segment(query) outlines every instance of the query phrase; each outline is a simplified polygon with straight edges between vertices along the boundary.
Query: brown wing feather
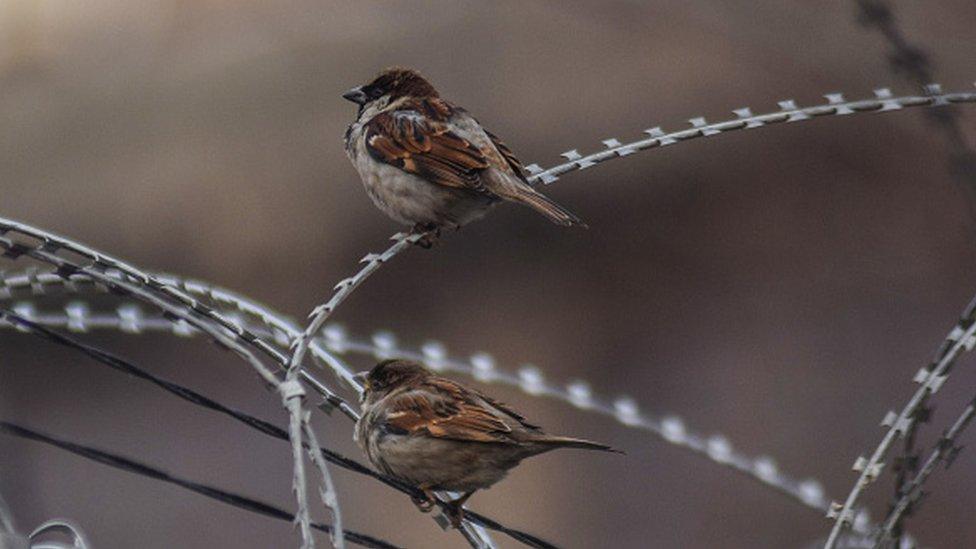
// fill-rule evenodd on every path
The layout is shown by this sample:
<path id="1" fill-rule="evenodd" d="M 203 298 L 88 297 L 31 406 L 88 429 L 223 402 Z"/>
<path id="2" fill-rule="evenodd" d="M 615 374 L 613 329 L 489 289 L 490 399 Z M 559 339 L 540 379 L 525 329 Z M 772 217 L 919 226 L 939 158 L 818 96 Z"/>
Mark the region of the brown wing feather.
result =
<path id="1" fill-rule="evenodd" d="M 434 107 L 422 104 L 406 104 L 398 110 L 379 114 L 367 122 L 365 140 L 367 151 L 373 158 L 419 176 L 433 183 L 448 187 L 474 190 L 487 193 L 480 180 L 480 172 L 490 166 L 485 156 L 475 145 L 454 133 L 445 122 L 429 116 L 422 116 L 420 112 L 426 112 Z"/>
<path id="2" fill-rule="evenodd" d="M 467 441 L 488 442 L 513 442 L 509 435 L 513 429 L 491 409 L 485 407 L 479 395 L 443 378 L 430 378 L 420 387 L 387 397 L 390 401 L 385 420 L 391 428 L 411 434 L 424 434 L 439 438 Z"/>
<path id="3" fill-rule="evenodd" d="M 492 132 L 485 130 L 486 135 L 489 137 L 495 147 L 499 152 L 513 171 L 522 181 L 527 182 L 524 166 L 511 149 L 494 134 Z"/>

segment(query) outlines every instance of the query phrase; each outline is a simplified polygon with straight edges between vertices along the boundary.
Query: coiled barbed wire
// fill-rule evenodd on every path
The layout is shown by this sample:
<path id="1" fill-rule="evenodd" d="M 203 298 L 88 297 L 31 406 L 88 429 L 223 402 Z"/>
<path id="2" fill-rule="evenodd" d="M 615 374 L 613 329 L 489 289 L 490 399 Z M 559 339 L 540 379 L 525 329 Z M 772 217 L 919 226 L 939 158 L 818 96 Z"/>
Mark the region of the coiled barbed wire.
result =
<path id="1" fill-rule="evenodd" d="M 852 467 L 859 475 L 843 504 L 832 502 L 827 516 L 834 519 L 833 527 L 825 545 L 825 549 L 833 549 L 843 529 L 851 524 L 853 517 L 853 509 L 862 491 L 880 475 L 885 465 L 883 460 L 897 437 L 903 437 L 911 426 L 916 412 L 924 406 L 929 397 L 938 391 L 944 384 L 956 360 L 962 353 L 970 351 L 976 346 L 976 296 L 961 314 L 960 319 L 946 337 L 933 362 L 917 372 L 913 380 L 920 385 L 899 413 L 888 411 L 880 425 L 887 427 L 887 431 L 868 459 L 860 455 Z"/>
<path id="2" fill-rule="evenodd" d="M 900 524 L 902 518 L 923 496 L 922 487 L 940 463 L 945 462 L 947 469 L 954 460 L 963 447 L 956 445 L 956 441 L 961 433 L 969 426 L 976 412 L 976 399 L 973 399 L 951 425 L 943 434 L 935 444 L 924 464 L 914 477 L 901 488 L 901 494 L 895 504 L 882 523 L 881 528 L 874 545 L 875 549 L 879 548 L 897 536 L 896 529 Z"/>
<path id="3" fill-rule="evenodd" d="M 766 456 L 751 458 L 735 450 L 727 439 L 721 435 L 705 436 L 690 430 L 678 416 L 672 414 L 657 418 L 642 412 L 633 398 L 608 399 L 597 396 L 586 382 L 574 381 L 563 387 L 547 382 L 538 368 L 526 365 L 515 374 L 500 368 L 488 353 L 477 353 L 466 359 L 451 357 L 441 343 L 429 342 L 416 349 L 402 347 L 390 332 L 378 332 L 370 338 L 354 338 L 336 324 L 325 326 L 322 337 L 311 339 L 310 350 L 318 359 L 323 348 L 340 355 L 351 353 L 364 354 L 378 359 L 398 357 L 425 362 L 431 369 L 466 374 L 482 382 L 504 384 L 518 388 L 530 395 L 554 398 L 582 410 L 601 414 L 612 418 L 624 425 L 651 433 L 667 442 L 687 449 L 713 462 L 733 469 L 819 512 L 826 512 L 827 504 L 822 485 L 814 479 L 797 480 L 779 470 L 774 460 Z M 0 300 L 17 302 L 13 309 L 19 314 L 41 325 L 66 328 L 73 331 L 107 329 L 136 334 L 146 331 L 164 331 L 183 337 L 193 336 L 194 331 L 174 324 L 164 317 L 148 315 L 132 304 L 124 304 L 109 312 L 101 312 L 76 297 L 100 290 L 98 286 L 80 274 L 64 279 L 53 273 L 29 272 L 0 274 Z M 222 288 L 213 287 L 198 281 L 185 281 L 162 274 L 159 278 L 213 304 L 226 317 L 274 340 L 279 346 L 288 347 L 300 330 L 293 321 L 261 304 Z M 69 296 L 72 300 L 59 310 L 40 312 L 31 301 L 46 295 Z M 855 520 L 856 532 L 867 535 L 873 528 L 868 513 L 858 513 Z"/>
<path id="4" fill-rule="evenodd" d="M 245 339 L 230 331 L 223 325 L 215 326 L 206 319 L 194 314 L 194 310 L 180 307 L 154 293 L 149 284 L 141 285 L 129 277 L 112 277 L 92 266 L 75 263 L 57 255 L 58 250 L 79 248 L 97 258 L 99 254 L 73 243 L 66 245 L 64 239 L 21 224 L 4 224 L 5 220 L 0 220 L 0 232 L 16 232 L 40 240 L 36 245 L 15 242 L 5 237 L 0 237 L 0 245 L 6 257 L 15 259 L 24 256 L 52 265 L 63 275 L 79 271 L 110 288 L 157 307 L 168 314 L 184 321 L 204 333 L 251 365 L 267 385 L 279 393 L 290 417 L 291 436 L 300 440 L 303 430 L 313 445 L 311 451 L 321 453 L 302 400 L 304 389 L 301 384 L 280 382 L 273 372 L 260 361 L 244 343 Z M 303 548 L 313 548 L 314 544 L 307 500 L 307 482 L 304 470 L 304 451 L 300 443 L 294 450 L 293 485 L 297 503 L 297 521 L 300 527 Z M 328 499 L 326 490 L 322 491 L 323 504 L 327 506 L 335 500 Z M 334 540 L 337 547 L 342 546 L 342 536 L 336 532 Z M 325 480 L 329 475 L 327 468 L 319 470 Z M 317 466 L 324 466 L 324 459 L 313 460 Z M 83 253 L 72 249 L 77 255 Z"/>
<path id="5" fill-rule="evenodd" d="M 203 331 L 247 360 L 256 368 L 261 364 L 247 348 L 251 348 L 270 358 L 284 369 L 288 364 L 286 356 L 272 344 L 227 319 L 186 292 L 120 260 L 94 250 L 82 244 L 23 223 L 0 217 L 0 248 L 9 260 L 26 256 L 54 266 L 59 276 L 83 273 L 107 286 L 159 307 L 173 316 Z M 304 390 L 300 384 L 280 382 L 269 372 L 259 371 L 263 378 L 280 393 L 290 414 L 301 412 L 303 408 L 292 403 L 297 400 L 304 400 Z M 336 407 L 355 422 L 359 414 L 332 390 L 303 369 L 300 373 L 303 380 L 327 400 L 330 407 Z M 495 544 L 482 526 L 463 520 L 459 531 L 474 548 L 492 548 Z M 321 492 L 323 504 L 331 509 L 335 518 L 339 510 L 328 506 L 336 500 L 328 470 L 320 456 L 313 456 L 313 462 L 319 470 L 325 488 Z M 300 517 L 304 544 L 313 544 L 306 507 L 302 506 L 302 495 L 306 485 L 295 480 L 296 497 L 299 501 L 298 511 L 306 513 Z M 323 360 L 336 370 L 348 372 L 346 382 L 360 392 L 362 388 L 339 360 L 322 350 Z M 309 438 L 315 453 L 319 447 L 308 414 L 300 413 L 302 430 L 295 435 L 299 440 L 303 431 Z M 304 479 L 301 445 L 293 445 L 295 479 Z M 85 258 L 91 265 L 77 264 L 59 256 L 58 251 Z M 11 233 L 25 236 L 36 242 L 29 244 L 16 242 L 4 236 Z M 341 534 L 335 537 L 341 544 Z"/>
<path id="6" fill-rule="evenodd" d="M 826 94 L 828 103 L 812 107 L 799 108 L 793 100 L 779 102 L 780 111 L 756 116 L 747 108 L 735 110 L 736 119 L 710 124 L 702 117 L 690 119 L 693 128 L 666 134 L 659 126 L 645 131 L 651 137 L 623 144 L 614 138 L 603 140 L 606 150 L 584 156 L 575 149 L 562 154 L 569 161 L 543 171 L 537 164 L 529 165 L 530 181 L 550 184 L 564 173 L 587 168 L 610 159 L 626 156 L 638 151 L 735 130 L 758 127 L 783 122 L 795 122 L 821 116 L 853 114 L 859 112 L 884 112 L 916 106 L 941 106 L 956 103 L 976 103 L 976 92 L 943 93 L 938 85 L 932 84 L 926 88 L 927 95 L 894 97 L 888 89 L 875 90 L 875 98 L 848 102 L 841 94 Z M 172 297 L 195 311 L 192 301 L 183 300 L 185 296 L 171 294 L 170 289 L 151 277 L 143 275 L 132 266 L 73 242 L 0 218 L 0 234 L 13 231 L 44 240 L 46 245 L 68 250 L 91 259 L 99 268 L 105 267 L 117 269 L 129 276 L 134 276 L 137 282 Z M 356 285 L 377 269 L 380 263 L 374 258 L 384 256 L 384 260 L 390 260 L 408 246 L 402 245 L 407 237 L 418 238 L 423 235 L 406 235 L 382 254 L 367 256 L 367 266 L 351 279 L 358 279 Z M 622 422 L 629 416 L 629 407 L 619 401 L 614 404 L 614 414 L 623 414 Z M 209 318 L 226 327 L 220 318 L 204 313 Z M 344 294 L 352 293 L 355 285 Z M 664 423 L 656 428 L 663 431 Z M 328 477 L 327 471 L 323 471 L 323 477 Z M 302 397 L 294 391 L 293 396 Z M 718 450 L 720 456 L 726 452 Z"/>
<path id="7" fill-rule="evenodd" d="M 923 89 L 925 84 L 933 81 L 933 67 L 930 54 L 919 44 L 913 43 L 899 23 L 891 3 L 886 0 L 854 0 L 859 22 L 865 27 L 878 32 L 888 46 L 887 59 L 892 70 Z M 927 111 L 929 122 L 941 132 L 947 145 L 949 175 L 960 183 L 968 198 L 967 203 L 971 217 L 976 218 L 976 150 L 973 143 L 968 142 L 957 111 L 951 108 Z M 917 432 L 923 422 L 930 416 L 921 409 L 903 437 L 901 455 L 895 459 L 896 469 L 893 509 L 899 506 L 905 492 L 911 489 L 912 475 L 917 475 L 921 456 L 916 447 Z M 896 545 L 901 536 L 899 522 L 892 525 L 892 537 Z M 905 515 L 910 514 L 911 508 L 905 510 Z"/>
<path id="8" fill-rule="evenodd" d="M 73 350 L 114 371 L 146 382 L 188 403 L 226 416 L 264 435 L 290 442 L 289 432 L 269 422 L 223 404 L 199 392 L 156 375 L 116 355 L 29 320 L 0 304 L 0 323 L 12 324 L 18 331 L 28 333 L 47 342 Z M 423 491 L 411 485 L 373 470 L 360 463 L 326 447 L 321 447 L 322 454 L 329 462 L 348 471 L 372 478 L 411 497 L 416 501 L 426 497 Z M 506 535 L 531 547 L 539 549 L 554 549 L 554 545 L 537 536 L 505 526 L 481 514 L 468 510 L 466 514 L 473 522 Z M 440 505 L 442 511 L 447 510 L 450 505 L 442 502 L 434 502 Z M 450 521 L 445 519 L 444 526 L 450 525 Z"/>
<path id="9" fill-rule="evenodd" d="M 827 103 L 809 107 L 799 107 L 792 98 L 778 102 L 779 111 L 756 115 L 748 107 L 733 110 L 737 118 L 709 124 L 703 116 L 689 119 L 692 128 L 667 133 L 658 126 L 644 131 L 649 137 L 625 143 L 620 142 L 616 137 L 602 140 L 605 150 L 583 156 L 575 148 L 560 154 L 569 161 L 544 170 L 535 163 L 526 166 L 529 184 L 552 184 L 563 174 L 592 167 L 608 160 L 625 157 L 640 151 L 672 145 L 677 143 L 743 129 L 753 129 L 775 124 L 799 122 L 825 116 L 844 116 L 863 113 L 899 111 L 911 107 L 927 106 L 940 107 L 953 104 L 976 103 L 976 92 L 960 92 L 944 93 L 940 84 L 927 84 L 924 96 L 911 95 L 895 97 L 889 88 L 875 89 L 873 99 L 848 100 L 840 93 L 824 94 Z M 336 286 L 330 299 L 314 308 L 292 354 L 292 367 L 300 361 L 306 350 L 307 344 L 341 303 L 373 273 L 417 242 L 430 235 L 435 231 L 398 233 L 389 238 L 395 242 L 381 253 L 369 253 L 359 261 L 364 265 L 355 274 L 340 281 Z"/>

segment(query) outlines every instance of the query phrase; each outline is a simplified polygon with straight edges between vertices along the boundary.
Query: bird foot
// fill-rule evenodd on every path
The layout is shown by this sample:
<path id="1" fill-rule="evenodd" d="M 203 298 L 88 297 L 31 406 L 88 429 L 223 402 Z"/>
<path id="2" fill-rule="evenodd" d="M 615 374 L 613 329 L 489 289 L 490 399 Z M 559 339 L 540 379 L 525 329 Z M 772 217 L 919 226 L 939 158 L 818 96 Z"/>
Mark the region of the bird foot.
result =
<path id="1" fill-rule="evenodd" d="M 460 529 L 464 516 L 465 511 L 463 507 L 468 498 L 470 498 L 473 492 L 469 492 L 448 504 L 445 509 L 445 513 L 448 517 L 452 526 L 456 529 Z"/>
<path id="2" fill-rule="evenodd" d="M 432 491 L 422 487 L 423 497 L 412 497 L 413 502 L 421 512 L 428 513 L 433 509 L 436 503 L 436 500 Z"/>
<path id="3" fill-rule="evenodd" d="M 432 224 L 424 224 L 418 223 L 413 228 L 413 232 L 416 234 L 423 234 L 423 236 L 415 242 L 416 245 L 426 249 L 431 249 L 439 239 L 441 234 L 441 231 L 439 227 Z"/>
<path id="4" fill-rule="evenodd" d="M 447 509 L 445 513 L 449 519 L 452 527 L 456 529 L 460 529 L 464 516 L 464 510 L 463 505 L 452 503 Z"/>

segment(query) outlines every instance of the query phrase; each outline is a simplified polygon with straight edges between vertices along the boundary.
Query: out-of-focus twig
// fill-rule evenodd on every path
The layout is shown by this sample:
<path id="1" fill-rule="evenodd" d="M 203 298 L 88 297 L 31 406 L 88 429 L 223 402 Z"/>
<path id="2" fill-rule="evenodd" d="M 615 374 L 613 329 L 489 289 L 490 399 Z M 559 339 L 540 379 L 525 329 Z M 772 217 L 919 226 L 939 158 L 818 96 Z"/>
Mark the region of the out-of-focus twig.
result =
<path id="1" fill-rule="evenodd" d="M 944 462 L 948 468 L 962 448 L 956 445 L 956 441 L 962 432 L 970 423 L 976 413 L 976 398 L 965 407 L 965 408 L 934 446 L 924 464 L 914 477 L 904 485 L 902 492 L 896 503 L 883 522 L 881 527 L 881 531 L 873 547 L 879 548 L 893 539 L 900 537 L 900 524 L 903 517 L 923 496 L 922 488 L 924 484 L 940 462 Z"/>
<path id="2" fill-rule="evenodd" d="M 963 353 L 972 350 L 976 343 L 976 297 L 963 312 L 960 319 L 947 336 L 935 363 L 919 370 L 914 379 L 920 386 L 899 413 L 888 412 L 881 424 L 889 428 L 869 458 L 858 457 L 854 464 L 854 470 L 860 473 L 858 478 L 843 504 L 832 503 L 828 516 L 834 519 L 833 527 L 825 545 L 825 549 L 833 549 L 844 528 L 850 525 L 853 520 L 853 509 L 862 491 L 881 474 L 884 466 L 883 460 L 898 436 L 904 436 L 910 427 L 917 410 L 924 405 L 928 398 L 942 387 L 957 358 Z"/>
<path id="3" fill-rule="evenodd" d="M 875 30 L 881 34 L 889 46 L 888 61 L 894 72 L 903 76 L 930 95 L 941 91 L 926 84 L 934 81 L 931 57 L 922 47 L 911 42 L 898 23 L 890 3 L 886 0 L 855 0 L 859 20 L 865 27 Z M 926 111 L 929 120 L 939 129 L 946 140 L 949 150 L 949 173 L 962 187 L 968 198 L 967 202 L 971 219 L 976 219 L 976 152 L 972 143 L 968 142 L 959 120 L 959 111 L 951 107 Z M 904 437 L 901 456 L 896 459 L 895 506 L 907 488 L 911 478 L 918 470 L 919 456 L 915 446 L 918 426 L 928 420 L 930 413 L 924 402 L 915 413 Z M 893 526 L 894 539 L 901 539 L 900 524 L 896 522 Z"/>

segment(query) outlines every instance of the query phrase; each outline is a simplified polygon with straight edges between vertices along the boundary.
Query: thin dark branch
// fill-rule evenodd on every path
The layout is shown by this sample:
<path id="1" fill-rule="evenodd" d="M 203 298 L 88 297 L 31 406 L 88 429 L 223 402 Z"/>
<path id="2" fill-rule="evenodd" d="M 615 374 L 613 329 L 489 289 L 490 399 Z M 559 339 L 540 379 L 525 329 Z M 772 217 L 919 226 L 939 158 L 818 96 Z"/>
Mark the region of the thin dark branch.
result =
<path id="1" fill-rule="evenodd" d="M 178 486 L 207 497 L 251 512 L 290 522 L 294 519 L 294 514 L 258 500 L 192 481 L 177 477 L 151 466 L 114 454 L 40 433 L 34 430 L 5 421 L 0 421 L 0 432 L 50 445 L 91 460 L 119 469 Z M 396 545 L 368 535 L 346 530 L 345 534 L 349 540 L 365 547 L 384 549 L 399 549 Z M 311 527 L 331 534 L 332 528 L 329 524 L 313 523 Z"/>

